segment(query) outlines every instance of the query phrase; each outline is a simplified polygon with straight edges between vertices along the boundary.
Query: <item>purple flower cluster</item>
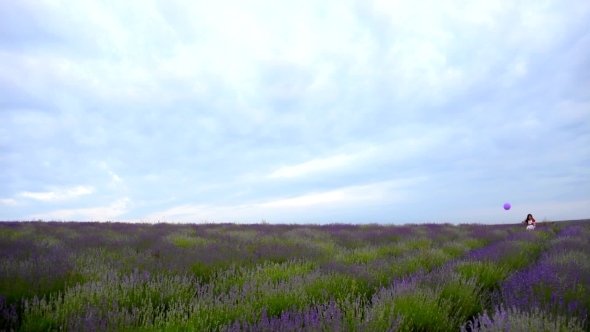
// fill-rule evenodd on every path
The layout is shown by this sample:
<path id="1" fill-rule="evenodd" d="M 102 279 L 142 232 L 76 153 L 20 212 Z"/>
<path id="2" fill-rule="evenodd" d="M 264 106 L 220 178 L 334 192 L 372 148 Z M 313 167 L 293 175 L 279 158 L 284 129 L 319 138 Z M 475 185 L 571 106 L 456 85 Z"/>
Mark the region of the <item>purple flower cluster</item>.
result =
<path id="1" fill-rule="evenodd" d="M 529 232 L 516 232 L 518 233 L 513 233 L 507 236 L 501 241 L 489 246 L 476 250 L 471 251 L 468 255 L 468 258 L 479 261 L 487 261 L 500 262 L 507 256 L 507 252 L 513 254 L 515 249 L 519 248 L 519 244 L 523 242 L 533 243 L 539 240 L 539 236 L 535 233 Z"/>
<path id="2" fill-rule="evenodd" d="M 588 315 L 590 311 L 590 224 L 572 225 L 566 228 L 554 239 L 550 241 L 549 248 L 545 251 L 537 264 L 529 268 L 514 273 L 502 283 L 500 288 L 494 295 L 494 301 L 498 307 L 492 317 L 484 315 L 479 318 L 478 323 L 486 326 L 490 329 L 507 324 L 507 322 L 519 322 L 514 317 L 506 318 L 505 316 L 515 315 L 527 321 L 544 322 L 548 324 L 572 324 L 576 326 L 584 323 L 588 329 Z M 512 309 L 507 311 L 503 307 Z"/>
<path id="3" fill-rule="evenodd" d="M 505 225 L 466 225 L 458 226 L 434 224 L 397 226 L 367 225 L 252 225 L 210 224 L 196 225 L 97 223 L 33 223 L 0 224 L 0 256 L 0 329 L 94 331 L 129 330 L 326 331 L 456 330 L 470 317 L 481 312 L 486 305 L 481 296 L 486 290 L 479 279 L 466 277 L 457 267 L 464 263 L 473 264 L 475 273 L 481 273 L 477 264 L 485 262 L 484 268 L 491 269 L 518 256 L 508 267 L 513 270 L 534 262 L 550 237 L 540 227 L 538 232 L 523 232 L 520 227 Z M 587 248 L 575 240 L 586 233 L 570 231 L 566 242 L 555 242 L 554 248 Z M 562 262 L 571 250 L 553 251 L 552 261 Z M 577 270 L 579 266 L 561 264 L 561 269 Z"/>
<path id="4" fill-rule="evenodd" d="M 416 315 L 415 312 L 429 310 L 430 314 L 421 316 L 417 319 L 403 321 L 402 326 L 407 329 L 412 330 L 444 331 L 461 327 L 470 318 L 476 315 L 487 306 L 490 296 L 489 291 L 494 289 L 493 285 L 500 283 L 507 274 L 498 272 L 514 270 L 535 262 L 547 238 L 551 237 L 550 231 L 546 234 L 538 232 L 534 234 L 520 231 L 508 233 L 498 241 L 488 246 L 468 252 L 464 256 L 457 259 L 451 260 L 442 266 L 431 271 L 422 270 L 395 280 L 391 286 L 384 288 L 374 296 L 373 303 L 391 301 L 399 308 L 393 312 L 405 312 L 404 317 Z M 464 264 L 475 264 L 472 274 L 457 273 Z M 413 307 L 399 300 L 400 297 L 415 297 Z M 429 317 L 440 317 L 434 320 L 429 324 Z M 518 261 L 513 259 L 522 256 Z M 525 251 L 525 255 L 520 254 Z"/>
<path id="5" fill-rule="evenodd" d="M 576 332 L 585 332 L 583 324 L 575 318 L 568 318 L 564 316 L 551 316 L 536 308 L 524 311 L 514 307 L 507 309 L 499 305 L 491 316 L 485 313 L 479 316 L 479 318 L 461 327 L 461 332 L 494 332 L 517 331 L 553 331 Z"/>
<path id="6" fill-rule="evenodd" d="M 587 316 L 590 308 L 590 228 L 583 229 L 577 225 L 563 231 L 558 238 L 554 245 L 544 256 L 541 262 L 532 268 L 514 275 L 506 281 L 502 288 L 502 300 L 508 305 L 513 305 L 523 309 L 535 307 L 546 309 L 559 314 L 573 314 L 584 320 Z"/>
<path id="7" fill-rule="evenodd" d="M 268 317 L 266 308 L 263 309 L 261 318 L 258 322 L 250 324 L 246 322 L 242 323 L 238 321 L 226 329 L 226 332 L 265 332 L 282 331 L 286 332 L 313 331 L 344 331 L 344 313 L 337 307 L 335 302 L 331 301 L 328 305 L 321 305 L 315 306 L 305 311 L 292 310 L 284 311 L 280 316 Z"/>

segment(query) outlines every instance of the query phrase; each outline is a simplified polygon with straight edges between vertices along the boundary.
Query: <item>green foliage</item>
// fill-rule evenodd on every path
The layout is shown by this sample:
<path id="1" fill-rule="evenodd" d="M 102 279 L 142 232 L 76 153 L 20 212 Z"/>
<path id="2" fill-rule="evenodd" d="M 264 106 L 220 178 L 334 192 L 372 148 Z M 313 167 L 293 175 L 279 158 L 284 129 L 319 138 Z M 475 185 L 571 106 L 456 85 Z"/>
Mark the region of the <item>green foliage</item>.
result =
<path id="1" fill-rule="evenodd" d="M 538 308 L 534 307 L 526 310 L 521 310 L 514 308 L 507 309 L 501 308 L 492 315 L 482 314 L 477 318 L 481 325 L 475 326 L 469 325 L 471 332 L 493 332 L 516 331 L 552 331 L 575 332 L 583 332 L 589 330 L 584 328 L 584 323 L 575 318 L 567 317 L 559 315 L 557 316 L 549 315 Z M 461 331 L 467 331 L 464 327 Z"/>
<path id="2" fill-rule="evenodd" d="M 469 239 L 469 238 L 461 241 L 461 243 L 462 243 L 470 249 L 475 249 L 480 248 L 485 245 L 484 241 L 483 241 L 480 239 Z"/>
<path id="3" fill-rule="evenodd" d="M 249 281 L 259 285 L 270 283 L 277 284 L 275 283 L 288 281 L 293 277 L 301 277 L 305 276 L 311 272 L 316 268 L 316 264 L 312 262 L 302 261 L 293 261 L 289 262 L 283 263 L 266 262 L 260 265 L 256 266 L 236 268 L 225 270 L 216 275 L 214 286 L 216 293 L 228 292 L 232 287 L 239 288 Z"/>
<path id="4" fill-rule="evenodd" d="M 543 247 L 541 243 L 521 242 L 517 242 L 517 246 L 518 250 L 514 254 L 508 255 L 502 260 L 502 264 L 506 266 L 510 270 L 516 270 L 528 266 L 531 262 L 536 260 L 539 256 L 542 251 Z M 544 237 L 547 235 L 543 234 L 538 237 Z M 541 232 L 537 232 L 536 234 Z"/>
<path id="5" fill-rule="evenodd" d="M 452 305 L 448 300 L 442 299 L 437 299 L 437 296 L 428 290 L 418 289 L 409 294 L 401 295 L 393 299 L 393 313 L 401 315 L 405 319 L 397 331 L 430 331 L 434 332 L 439 331 L 451 331 L 455 326 L 454 322 L 448 314 Z"/>
<path id="6" fill-rule="evenodd" d="M 474 278 L 481 285 L 484 290 L 492 291 L 498 287 L 500 281 L 504 280 L 508 275 L 510 271 L 509 267 L 503 264 L 498 264 L 487 261 L 483 262 L 477 261 L 469 261 L 458 264 L 457 271 L 462 274 L 465 278 L 470 279 Z"/>
<path id="7" fill-rule="evenodd" d="M 465 244 L 461 242 L 455 241 L 447 244 L 442 247 L 441 250 L 446 254 L 451 257 L 457 257 L 463 254 L 469 250 L 469 247 Z"/>
<path id="8" fill-rule="evenodd" d="M 190 273 L 203 283 L 210 283 L 214 278 L 218 272 L 228 268 L 229 263 L 223 262 L 208 263 L 204 262 L 196 262 L 191 264 L 190 269 Z"/>
<path id="9" fill-rule="evenodd" d="M 180 233 L 181 234 L 172 234 L 167 237 L 170 242 L 179 247 L 186 248 L 196 246 L 203 246 L 211 243 L 211 241 L 203 238 Z"/>
<path id="10" fill-rule="evenodd" d="M 410 231 L 406 228 L 399 236 L 391 226 L 331 226 L 257 225 L 144 225 L 130 226 L 113 223 L 80 225 L 25 225 L 10 229 L 0 227 L 0 245 L 10 246 L 13 241 L 31 241 L 32 245 L 19 248 L 19 260 L 1 261 L 0 295 L 5 294 L 8 304 L 26 300 L 22 310 L 20 330 L 59 330 L 74 319 L 91 315 L 108 320 L 116 331 L 215 331 L 236 321 L 254 323 L 260 320 L 263 311 L 275 319 L 286 310 L 305 310 L 314 305 L 336 302 L 344 316 L 343 321 L 350 331 L 385 331 L 399 323 L 399 331 L 455 331 L 468 319 L 488 309 L 489 295 L 508 274 L 529 265 L 539 257 L 554 233 L 536 232 L 523 240 L 511 240 L 516 249 L 497 262 L 468 260 L 462 256 L 470 250 L 494 243 L 521 229 L 487 228 L 482 232 L 471 226 L 440 226 L 440 234 L 433 234 L 429 226 L 416 226 Z M 48 275 L 32 284 L 26 272 L 40 267 L 33 264 L 45 251 L 68 247 L 64 260 L 64 273 Z M 435 282 L 416 283 L 408 290 L 391 286 L 394 281 L 416 274 L 433 276 L 443 270 L 443 266 L 456 266 L 452 274 Z M 573 285 L 568 299 L 582 299 L 590 290 L 579 285 Z"/>
<path id="11" fill-rule="evenodd" d="M 363 247 L 345 251 L 335 257 L 336 260 L 344 262 L 346 264 L 359 264 L 368 263 L 378 259 L 383 258 L 397 257 L 404 253 L 406 250 L 403 246 L 395 245 L 391 245 L 389 246 L 378 246 L 380 247 L 371 246 Z"/>
<path id="12" fill-rule="evenodd" d="M 305 284 L 303 288 L 305 293 L 315 302 L 326 302 L 331 299 L 343 300 L 349 297 L 357 297 L 366 298 L 371 289 L 366 282 L 358 281 L 352 277 L 339 274 L 332 274 L 323 276 Z"/>
<path id="13" fill-rule="evenodd" d="M 433 244 L 432 240 L 425 238 L 419 238 L 417 239 L 411 240 L 404 243 L 405 247 L 409 250 L 423 250 L 430 249 L 433 245 Z"/>
<path id="14" fill-rule="evenodd" d="M 448 309 L 447 316 L 455 318 L 455 322 L 460 324 L 464 322 L 469 318 L 479 313 L 484 309 L 485 301 L 485 293 L 482 289 L 481 284 L 463 278 L 450 281 L 441 287 L 439 297 L 441 304 L 448 304 Z"/>

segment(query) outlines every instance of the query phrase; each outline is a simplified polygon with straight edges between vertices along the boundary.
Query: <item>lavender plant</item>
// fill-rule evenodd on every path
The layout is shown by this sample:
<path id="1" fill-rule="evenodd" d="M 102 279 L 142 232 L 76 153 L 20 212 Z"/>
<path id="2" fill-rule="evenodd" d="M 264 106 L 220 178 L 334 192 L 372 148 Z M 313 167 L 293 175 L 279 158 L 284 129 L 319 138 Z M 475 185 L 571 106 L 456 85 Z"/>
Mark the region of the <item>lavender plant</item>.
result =
<path id="1" fill-rule="evenodd" d="M 515 225 L 416 225 L 394 226 L 372 225 L 267 225 L 202 224 L 198 225 L 94 223 L 32 223 L 0 223 L 0 297 L 0 329 L 26 331 L 30 330 L 103 331 L 252 331 L 268 330 L 303 331 L 434 331 L 458 330 L 469 318 L 483 313 L 490 303 L 484 301 L 493 287 L 513 273 L 536 261 L 552 236 L 550 229 L 527 233 Z M 578 231 L 569 235 L 572 241 L 553 246 L 578 248 L 584 244 L 573 240 L 584 234 Z M 556 261 L 575 259 L 570 251 L 556 252 L 551 257 Z"/>
<path id="2" fill-rule="evenodd" d="M 563 316 L 552 316 L 548 315 L 543 311 L 536 307 L 529 310 L 523 310 L 513 307 L 505 310 L 503 306 L 499 306 L 490 317 L 485 313 L 478 316 L 478 318 L 461 328 L 461 332 L 493 332 L 516 331 L 540 331 L 563 332 L 584 332 L 585 330 L 582 323 L 575 318 L 566 318 Z"/>
<path id="3" fill-rule="evenodd" d="M 541 310 L 546 316 L 559 317 L 567 323 L 574 318 L 588 327 L 588 316 L 590 308 L 590 227 L 574 225 L 563 230 L 555 239 L 550 242 L 549 247 L 538 264 L 514 274 L 504 282 L 496 294 L 496 303 L 525 312 L 532 313 L 532 310 Z"/>

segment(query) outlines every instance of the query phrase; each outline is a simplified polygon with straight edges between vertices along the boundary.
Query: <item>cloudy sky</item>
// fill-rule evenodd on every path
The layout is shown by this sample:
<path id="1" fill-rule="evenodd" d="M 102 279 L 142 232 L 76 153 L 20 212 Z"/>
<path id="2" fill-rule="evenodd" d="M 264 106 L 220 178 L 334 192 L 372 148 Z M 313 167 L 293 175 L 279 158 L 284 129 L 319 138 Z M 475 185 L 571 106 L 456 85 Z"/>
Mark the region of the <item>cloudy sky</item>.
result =
<path id="1" fill-rule="evenodd" d="M 450 0 L 391 1 L 367 0 L 218 0 L 214 1 L 152 0 L 0 0 L 0 220 L 66 220 L 202 222 L 277 223 L 419 223 L 423 222 L 480 223 L 518 222 L 531 212 L 538 221 L 590 218 L 590 2 L 586 0 Z M 513 205 L 509 212 L 501 208 L 506 201 Z"/>

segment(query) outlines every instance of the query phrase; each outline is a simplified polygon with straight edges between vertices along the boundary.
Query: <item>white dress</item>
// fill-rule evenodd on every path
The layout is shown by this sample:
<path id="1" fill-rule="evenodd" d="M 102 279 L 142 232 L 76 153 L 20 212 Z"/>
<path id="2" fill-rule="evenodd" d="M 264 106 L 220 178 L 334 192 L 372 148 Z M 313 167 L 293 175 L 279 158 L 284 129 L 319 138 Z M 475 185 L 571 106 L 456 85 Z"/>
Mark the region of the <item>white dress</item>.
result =
<path id="1" fill-rule="evenodd" d="M 528 230 L 533 230 L 535 229 L 535 225 L 532 223 L 533 222 L 529 220 L 528 222 L 528 226 L 525 228 Z"/>

